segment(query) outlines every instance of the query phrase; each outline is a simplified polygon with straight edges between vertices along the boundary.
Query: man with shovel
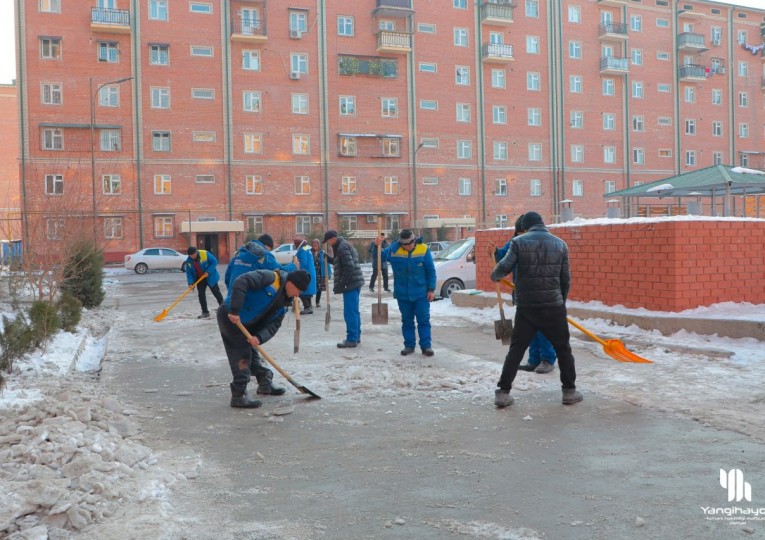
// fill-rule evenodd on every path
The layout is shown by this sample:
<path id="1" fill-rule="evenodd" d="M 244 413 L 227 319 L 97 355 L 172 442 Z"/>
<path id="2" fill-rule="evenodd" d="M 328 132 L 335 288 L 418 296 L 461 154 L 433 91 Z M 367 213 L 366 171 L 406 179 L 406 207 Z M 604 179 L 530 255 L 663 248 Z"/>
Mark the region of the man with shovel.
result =
<path id="1" fill-rule="evenodd" d="M 232 282 L 226 300 L 217 311 L 217 321 L 233 378 L 230 388 L 232 394 L 230 406 L 237 408 L 254 408 L 262 406 L 260 401 L 250 399 L 245 392 L 249 380 L 254 346 L 265 343 L 274 336 L 280 327 L 285 314 L 292 304 L 293 299 L 308 288 L 311 278 L 305 270 L 297 270 L 287 273 L 282 270 L 257 270 L 242 274 Z M 242 323 L 252 336 L 250 342 L 235 324 Z"/>
<path id="2" fill-rule="evenodd" d="M 207 277 L 198 282 L 197 287 L 199 302 L 203 313 L 197 318 L 206 319 L 210 317 L 207 304 L 206 291 L 208 287 L 213 294 L 219 305 L 224 301 L 218 285 L 220 277 L 217 268 L 218 262 L 215 256 L 211 252 L 204 250 L 199 250 L 194 246 L 190 246 L 187 250 L 188 259 L 185 262 L 185 269 L 187 277 L 187 282 L 190 287 L 201 278 L 206 272 Z"/>
<path id="3" fill-rule="evenodd" d="M 516 311 L 511 344 L 503 365 L 502 373 L 495 392 L 495 405 L 500 408 L 511 405 L 514 401 L 510 391 L 521 361 L 536 331 L 541 331 L 551 342 L 558 356 L 562 393 L 562 403 L 568 405 L 582 401 L 583 396 L 576 388 L 575 360 L 571 350 L 565 301 L 570 287 L 570 275 L 567 244 L 549 232 L 540 214 L 532 211 L 525 214 L 522 227 L 528 232 L 513 239 L 506 254 L 491 273 L 491 280 L 497 282 L 515 269 Z"/>
<path id="4" fill-rule="evenodd" d="M 431 339 L 430 304 L 435 298 L 436 274 L 434 262 L 428 246 L 415 238 L 414 233 L 407 228 L 400 232 L 399 238 L 388 247 L 381 250 L 382 262 L 388 261 L 391 265 L 394 278 L 394 297 L 397 301 L 402 320 L 402 332 L 404 339 L 404 348 L 400 351 L 403 357 L 415 352 L 416 341 L 415 328 L 419 338 L 419 343 L 424 356 L 434 356 Z M 374 241 L 380 250 L 383 238 L 379 235 Z"/>

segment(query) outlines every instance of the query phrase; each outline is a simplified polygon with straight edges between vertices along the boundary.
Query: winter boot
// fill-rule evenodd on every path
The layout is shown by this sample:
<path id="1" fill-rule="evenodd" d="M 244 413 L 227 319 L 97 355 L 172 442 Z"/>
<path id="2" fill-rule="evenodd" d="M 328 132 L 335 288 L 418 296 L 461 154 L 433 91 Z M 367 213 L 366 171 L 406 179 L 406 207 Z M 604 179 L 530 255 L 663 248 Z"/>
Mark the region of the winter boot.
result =
<path id="1" fill-rule="evenodd" d="M 210 317 L 210 313 L 208 312 L 204 312 L 196 318 L 201 319 L 209 319 Z"/>
<path id="2" fill-rule="evenodd" d="M 514 402 L 514 398 L 510 394 L 510 390 L 505 390 L 501 388 L 497 388 L 495 391 L 495 406 L 499 408 L 506 407 L 510 405 Z"/>
<path id="3" fill-rule="evenodd" d="M 546 360 L 542 360 L 542 362 L 536 368 L 534 371 L 539 374 L 544 374 L 552 372 L 555 368 L 553 364 L 552 364 Z"/>
<path id="4" fill-rule="evenodd" d="M 577 403 L 583 401 L 583 394 L 575 389 L 562 389 L 562 403 L 565 405 L 569 405 Z"/>
<path id="5" fill-rule="evenodd" d="M 531 372 L 536 370 L 538 366 L 527 363 L 525 364 L 519 365 L 518 370 L 521 371 Z"/>
<path id="6" fill-rule="evenodd" d="M 403 356 L 406 356 L 414 353 L 414 348 L 412 347 L 405 347 L 405 348 L 401 350 L 400 354 Z"/>
<path id="7" fill-rule="evenodd" d="M 283 395 L 286 391 L 286 389 L 282 387 L 277 387 L 272 384 L 273 374 L 270 370 L 264 368 L 263 372 L 259 375 L 255 375 L 258 382 L 258 387 L 256 393 L 260 395 L 276 395 L 274 396 Z"/>
<path id="8" fill-rule="evenodd" d="M 231 382 L 230 386 L 232 394 L 230 406 L 234 408 L 257 408 L 261 406 L 262 402 L 250 399 L 247 395 L 245 390 L 238 389 Z"/>
<path id="9" fill-rule="evenodd" d="M 434 350 L 431 348 L 423 348 L 422 351 L 423 355 L 428 356 L 433 356 L 434 354 Z"/>

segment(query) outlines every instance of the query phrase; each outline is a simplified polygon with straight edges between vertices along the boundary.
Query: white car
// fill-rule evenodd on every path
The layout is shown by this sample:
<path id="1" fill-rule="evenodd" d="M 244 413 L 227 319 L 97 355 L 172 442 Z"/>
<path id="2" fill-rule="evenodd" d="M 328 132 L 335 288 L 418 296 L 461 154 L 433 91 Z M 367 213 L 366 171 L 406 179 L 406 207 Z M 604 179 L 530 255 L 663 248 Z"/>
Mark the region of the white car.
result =
<path id="1" fill-rule="evenodd" d="M 273 255 L 275 256 L 276 260 L 279 264 L 288 264 L 293 262 L 293 258 L 296 254 L 297 250 L 294 245 L 294 243 L 286 243 L 280 245 L 272 250 Z"/>
<path id="2" fill-rule="evenodd" d="M 163 247 L 161 248 L 145 248 L 133 254 L 126 255 L 124 261 L 125 268 L 129 270 L 133 270 L 138 274 L 145 274 L 148 270 L 175 269 L 185 271 L 185 262 L 188 257 L 172 249 Z"/>
<path id="3" fill-rule="evenodd" d="M 437 278 L 435 294 L 447 300 L 454 291 L 474 288 L 476 284 L 475 238 L 471 237 L 453 243 L 433 256 Z"/>

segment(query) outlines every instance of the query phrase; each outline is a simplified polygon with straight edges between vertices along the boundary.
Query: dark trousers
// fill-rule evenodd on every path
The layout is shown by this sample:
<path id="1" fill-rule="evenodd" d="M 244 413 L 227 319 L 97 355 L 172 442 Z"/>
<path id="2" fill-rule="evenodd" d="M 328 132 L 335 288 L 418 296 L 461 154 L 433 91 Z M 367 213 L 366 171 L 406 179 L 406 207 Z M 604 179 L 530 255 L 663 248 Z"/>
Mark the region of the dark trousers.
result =
<path id="1" fill-rule="evenodd" d="M 316 302 L 317 308 L 320 304 L 320 301 L 322 293 L 322 290 L 318 289 L 316 295 Z"/>
<path id="2" fill-rule="evenodd" d="M 314 298 L 310 295 L 300 295 L 300 299 L 303 305 L 304 309 L 313 307 L 312 306 L 312 298 Z"/>
<path id="3" fill-rule="evenodd" d="M 565 305 L 539 308 L 516 307 L 516 311 L 510 347 L 505 359 L 500 379 L 497 386 L 503 389 L 510 390 L 523 357 L 536 332 L 540 330 L 551 343 L 557 354 L 561 381 L 563 389 L 574 389 L 576 376 L 575 369 L 575 362 L 570 345 L 570 338 Z"/>
<path id="4" fill-rule="evenodd" d="M 206 289 L 209 288 L 220 306 L 223 302 L 223 297 L 217 283 L 213 286 L 209 286 L 206 279 L 204 279 L 197 284 L 197 288 L 200 305 L 203 313 L 209 313 L 206 296 Z"/>
<path id="5" fill-rule="evenodd" d="M 372 273 L 370 282 L 369 286 L 370 290 L 374 290 L 376 281 L 378 276 L 378 270 L 377 265 L 373 262 L 372 269 Z M 382 276 L 383 286 L 386 291 L 389 288 L 388 283 L 388 264 L 383 264 L 382 272 Z"/>
<path id="6" fill-rule="evenodd" d="M 256 377 L 259 383 L 265 376 L 266 380 L 271 371 L 262 364 L 257 350 L 252 348 L 244 335 L 235 324 L 228 319 L 228 311 L 225 305 L 220 305 L 217 311 L 217 321 L 233 378 L 233 387 L 243 395 L 252 374 Z M 256 331 L 256 328 L 247 326 L 248 330 L 252 333 Z"/>

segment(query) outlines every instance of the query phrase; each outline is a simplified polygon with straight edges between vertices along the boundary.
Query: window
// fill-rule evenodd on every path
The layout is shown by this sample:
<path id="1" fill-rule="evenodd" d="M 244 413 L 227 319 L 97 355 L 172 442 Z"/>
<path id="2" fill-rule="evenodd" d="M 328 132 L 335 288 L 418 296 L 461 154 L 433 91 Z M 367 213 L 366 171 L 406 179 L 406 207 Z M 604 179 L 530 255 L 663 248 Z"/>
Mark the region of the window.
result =
<path id="1" fill-rule="evenodd" d="M 670 126 L 672 125 L 672 121 L 671 117 L 665 117 L 661 116 L 663 117 L 658 117 L 657 121 L 658 125 L 663 126 Z"/>
<path id="2" fill-rule="evenodd" d="M 263 180 L 260 175 L 245 175 L 245 193 L 248 195 L 263 195 L 264 191 Z M 262 224 L 262 217 L 261 219 L 261 226 Z"/>
<path id="3" fill-rule="evenodd" d="M 454 28 L 453 32 L 454 36 L 454 45 L 461 47 L 468 47 L 468 30 L 465 28 Z"/>
<path id="4" fill-rule="evenodd" d="M 684 101 L 688 103 L 694 103 L 696 99 L 696 96 L 695 87 L 694 87 L 689 86 L 684 88 Z"/>
<path id="5" fill-rule="evenodd" d="M 580 163 L 584 161 L 584 146 L 580 145 L 571 145 L 570 151 L 571 153 L 571 161 L 576 163 Z"/>
<path id="6" fill-rule="evenodd" d="M 389 195 L 399 195 L 399 180 L 397 176 L 384 176 L 384 194 Z"/>
<path id="7" fill-rule="evenodd" d="M 738 75 L 739 77 L 746 78 L 748 75 L 748 63 L 743 61 L 739 61 L 737 65 L 738 70 L 737 68 Z"/>
<path id="8" fill-rule="evenodd" d="M 119 107 L 119 89 L 118 85 L 109 85 L 100 88 L 98 92 L 98 104 L 102 107 Z"/>
<path id="9" fill-rule="evenodd" d="M 528 143 L 528 157 L 529 161 L 542 161 L 542 145 L 538 143 Z"/>
<path id="10" fill-rule="evenodd" d="M 570 127 L 575 129 L 579 129 L 583 128 L 583 112 L 579 111 L 571 111 L 570 116 Z"/>
<path id="11" fill-rule="evenodd" d="M 64 229 L 65 223 L 63 219 L 58 219 L 48 218 L 45 220 L 46 224 L 46 238 L 50 240 L 60 240 L 62 237 L 62 232 Z"/>
<path id="12" fill-rule="evenodd" d="M 244 152 L 254 154 L 262 154 L 262 133 L 244 133 Z"/>
<path id="13" fill-rule="evenodd" d="M 121 151 L 121 131 L 118 129 L 100 129 L 100 150 L 108 152 L 113 151 Z"/>
<path id="14" fill-rule="evenodd" d="M 470 104 L 458 103 L 456 105 L 456 122 L 471 122 L 471 113 Z"/>
<path id="15" fill-rule="evenodd" d="M 492 69 L 491 76 L 491 82 L 492 88 L 506 88 L 506 71 L 503 69 Z"/>
<path id="16" fill-rule="evenodd" d="M 261 91 L 243 91 L 243 110 L 246 112 L 261 112 Z"/>
<path id="17" fill-rule="evenodd" d="M 117 42 L 98 42 L 98 62 L 116 63 L 118 62 L 119 52 L 119 46 Z"/>
<path id="18" fill-rule="evenodd" d="M 437 71 L 437 65 L 436 63 L 432 63 L 420 62 L 419 65 L 419 71 L 423 72 L 432 73 L 436 73 Z"/>
<path id="19" fill-rule="evenodd" d="M 721 165 L 723 161 L 723 153 L 721 152 L 713 152 L 713 165 Z"/>
<path id="20" fill-rule="evenodd" d="M 385 157 L 400 157 L 400 152 L 399 148 L 400 146 L 400 139 L 393 137 L 382 138 L 382 155 Z"/>
<path id="21" fill-rule="evenodd" d="M 525 16 L 532 18 L 539 18 L 539 5 L 538 0 L 525 0 Z"/>
<path id="22" fill-rule="evenodd" d="M 215 142 L 217 137 L 216 132 L 212 131 L 196 131 L 192 133 L 192 142 L 199 142 L 208 143 Z"/>
<path id="23" fill-rule="evenodd" d="M 696 164 L 696 152 L 694 151 L 686 151 L 685 154 L 685 165 L 688 166 L 695 166 Z"/>
<path id="24" fill-rule="evenodd" d="M 582 80 L 582 76 L 571 75 L 570 78 L 570 93 L 583 93 Z"/>
<path id="25" fill-rule="evenodd" d="M 713 89 L 712 92 L 712 104 L 715 105 L 720 105 L 722 101 L 722 90 L 720 89 Z"/>
<path id="26" fill-rule="evenodd" d="M 423 144 L 423 148 L 438 148 L 439 146 L 439 139 L 437 138 L 423 138 L 422 137 L 421 142 Z"/>
<path id="27" fill-rule="evenodd" d="M 602 82 L 602 94 L 606 96 L 613 96 L 615 93 L 615 80 L 606 78 Z"/>
<path id="28" fill-rule="evenodd" d="M 213 47 L 205 46 L 200 46 L 190 45 L 190 52 L 191 56 L 204 57 L 213 57 Z"/>
<path id="29" fill-rule="evenodd" d="M 537 197 L 542 196 L 542 184 L 540 179 L 530 179 L 530 196 Z"/>
<path id="30" fill-rule="evenodd" d="M 535 72 L 527 72 L 527 90 L 534 91 L 540 91 L 540 74 Z"/>
<path id="31" fill-rule="evenodd" d="M 349 16 L 338 16 L 337 21 L 337 34 L 340 36 L 345 36 L 352 37 L 354 34 L 354 21 L 353 17 Z"/>
<path id="32" fill-rule="evenodd" d="M 166 131 L 152 131 L 152 150 L 159 152 L 170 152 L 171 148 L 171 136 L 170 132 Z"/>
<path id="33" fill-rule="evenodd" d="M 467 9 L 467 0 L 453 0 L 453 7 L 459 9 Z"/>
<path id="34" fill-rule="evenodd" d="M 669 26 L 669 20 L 667 19 L 661 18 L 657 18 L 656 21 L 656 26 L 659 27 L 664 28 L 668 28 Z"/>
<path id="35" fill-rule="evenodd" d="M 669 61 L 671 57 L 669 52 L 657 52 L 657 60 L 665 61 Z"/>
<path id="36" fill-rule="evenodd" d="M 497 214 L 495 220 L 495 226 L 499 228 L 503 228 L 508 226 L 508 221 L 507 214 Z"/>
<path id="37" fill-rule="evenodd" d="M 310 136 L 307 134 L 292 134 L 292 153 L 295 155 L 310 155 Z"/>
<path id="38" fill-rule="evenodd" d="M 61 83 L 42 83 L 42 93 L 41 97 L 43 105 L 62 105 L 64 95 Z"/>
<path id="39" fill-rule="evenodd" d="M 747 31 L 745 30 L 739 30 L 737 33 L 737 42 L 739 45 L 743 45 L 747 43 L 748 39 L 747 38 Z"/>
<path id="40" fill-rule="evenodd" d="M 615 114 L 611 113 L 604 113 L 602 117 L 603 119 L 603 130 L 615 130 Z"/>
<path id="41" fill-rule="evenodd" d="M 568 6 L 568 21 L 577 24 L 581 23 L 581 8 L 578 6 Z"/>
<path id="42" fill-rule="evenodd" d="M 63 175 L 57 174 L 50 174 L 45 176 L 45 193 L 48 195 L 63 195 L 64 186 L 63 183 Z"/>
<path id="43" fill-rule="evenodd" d="M 149 20 L 168 20 L 168 0 L 149 0 Z"/>
<path id="44" fill-rule="evenodd" d="M 499 161 L 504 161 L 508 159 L 508 142 L 493 142 L 493 159 Z"/>
<path id="45" fill-rule="evenodd" d="M 568 50 L 569 58 L 576 59 L 581 59 L 581 42 L 573 41 L 569 41 L 568 46 Z"/>
<path id="46" fill-rule="evenodd" d="M 672 156 L 672 150 L 670 149 L 659 149 L 658 154 L 660 158 L 671 158 Z"/>
<path id="47" fill-rule="evenodd" d="M 215 183 L 215 176 L 210 174 L 203 174 L 199 175 L 195 175 L 195 183 Z"/>
<path id="48" fill-rule="evenodd" d="M 644 96 L 644 87 L 642 82 L 636 81 L 632 83 L 632 97 L 638 99 L 642 99 Z"/>
<path id="49" fill-rule="evenodd" d="M 467 196 L 471 195 L 471 178 L 458 178 L 459 194 L 461 196 Z"/>
<path id="50" fill-rule="evenodd" d="M 456 66 L 455 71 L 455 84 L 459 85 L 468 86 L 470 83 L 470 71 L 469 67 L 461 66 Z"/>
<path id="51" fill-rule="evenodd" d="M 526 36 L 526 52 L 529 54 L 540 54 L 540 38 L 537 36 Z"/>
<path id="52" fill-rule="evenodd" d="M 572 195 L 576 197 L 580 197 L 584 196 L 584 185 L 582 180 L 572 180 Z"/>
<path id="53" fill-rule="evenodd" d="M 609 164 L 615 163 L 616 159 L 615 160 L 616 152 L 616 147 L 612 146 L 603 146 L 603 162 Z"/>
<path id="54" fill-rule="evenodd" d="M 64 145 L 63 130 L 59 128 L 43 128 L 42 133 L 42 150 L 64 150 Z"/>
<path id="55" fill-rule="evenodd" d="M 472 155 L 472 145 L 471 141 L 465 140 L 457 140 L 457 159 L 471 159 Z"/>
<path id="56" fill-rule="evenodd" d="M 150 65 L 169 65 L 169 45 L 163 44 L 151 44 L 150 47 Z"/>
<path id="57" fill-rule="evenodd" d="M 527 124 L 530 126 L 541 126 L 541 108 L 527 108 Z"/>
<path id="58" fill-rule="evenodd" d="M 688 135 L 695 135 L 696 133 L 696 123 L 695 119 L 686 119 L 685 122 L 685 134 Z"/>
<path id="59" fill-rule="evenodd" d="M 630 18 L 630 30 L 633 32 L 638 32 L 642 31 L 642 17 L 639 15 L 632 15 Z"/>
<path id="60" fill-rule="evenodd" d="M 260 71 L 260 51 L 256 50 L 242 50 L 242 70 Z"/>
<path id="61" fill-rule="evenodd" d="M 215 97 L 215 89 L 197 88 L 192 88 L 191 92 L 192 94 L 192 98 L 197 99 L 202 99 L 213 100 Z"/>
<path id="62" fill-rule="evenodd" d="M 492 108 L 492 120 L 494 124 L 507 124 L 507 107 L 505 106 L 494 105 Z"/>
<path id="63" fill-rule="evenodd" d="M 166 174 L 154 174 L 154 194 L 161 195 L 168 195 L 172 194 L 171 176 Z"/>
<path id="64" fill-rule="evenodd" d="M 500 196 L 507 196 L 508 192 L 507 187 L 507 178 L 496 178 L 495 181 L 495 195 Z"/>
<path id="65" fill-rule="evenodd" d="M 642 65 L 643 63 L 643 53 L 642 49 L 633 49 L 635 48 L 631 49 L 631 63 L 634 65 Z"/>
<path id="66" fill-rule="evenodd" d="M 661 93 L 670 93 L 671 91 L 671 85 L 666 83 L 661 83 L 657 84 L 657 91 Z"/>
<path id="67" fill-rule="evenodd" d="M 358 230 L 358 220 L 357 216 L 351 216 L 345 215 L 341 217 L 340 221 L 341 225 L 341 230 L 353 231 Z"/>
<path id="68" fill-rule="evenodd" d="M 744 153 L 740 154 L 739 161 L 740 161 L 739 165 L 743 167 L 748 167 L 749 165 L 749 158 L 748 154 L 742 154 Z"/>
<path id="69" fill-rule="evenodd" d="M 632 130 L 637 132 L 641 132 L 644 131 L 644 117 L 641 115 L 634 115 L 632 118 Z"/>
<path id="70" fill-rule="evenodd" d="M 640 148 L 634 148 L 632 154 L 633 152 L 633 163 L 636 164 L 644 164 L 644 149 Z"/>
<path id="71" fill-rule="evenodd" d="M 341 179 L 341 193 L 344 195 L 357 195 L 357 182 L 356 177 L 350 176 L 343 176 Z"/>
<path id="72" fill-rule="evenodd" d="M 712 125 L 712 135 L 715 136 L 722 136 L 723 126 L 722 122 L 720 121 L 714 121 Z"/>
<path id="73" fill-rule="evenodd" d="M 616 182 L 611 180 L 604 182 L 604 194 L 608 194 L 612 193 L 616 191 Z"/>
<path id="74" fill-rule="evenodd" d="M 438 109 L 438 102 L 434 100 L 421 100 L 420 103 L 420 108 L 424 110 L 429 110 L 434 111 Z"/>
<path id="75" fill-rule="evenodd" d="M 341 156 L 356 156 L 357 151 L 356 148 L 356 139 L 353 137 L 340 137 L 339 142 L 339 152 Z"/>
<path id="76" fill-rule="evenodd" d="M 382 117 L 387 118 L 393 118 L 398 117 L 397 98 L 382 98 L 381 103 L 381 113 Z"/>
<path id="77" fill-rule="evenodd" d="M 44 37 L 40 39 L 40 57 L 43 59 L 61 59 L 61 37 Z"/>
<path id="78" fill-rule="evenodd" d="M 341 116 L 355 116 L 356 113 L 355 98 L 354 96 L 339 96 L 339 110 Z"/>
<path id="79" fill-rule="evenodd" d="M 61 13 L 61 0 L 40 0 L 39 9 L 40 12 L 55 13 Z"/>
<path id="80" fill-rule="evenodd" d="M 310 195 L 310 176 L 295 176 L 294 181 L 295 195 Z"/>
<path id="81" fill-rule="evenodd" d="M 309 98 L 308 94 L 292 94 L 292 110 L 293 114 L 308 114 L 309 110 Z"/>
<path id="82" fill-rule="evenodd" d="M 438 185 L 439 183 L 439 178 L 437 177 L 423 177 L 422 180 L 423 185 Z"/>
<path id="83" fill-rule="evenodd" d="M 417 31 L 422 33 L 435 34 L 436 32 L 436 26 L 435 24 L 423 23 L 418 23 L 417 26 Z"/>
<path id="84" fill-rule="evenodd" d="M 173 238 L 174 222 L 174 216 L 154 216 L 154 234 L 155 238 Z"/>
<path id="85" fill-rule="evenodd" d="M 123 236 L 123 218 L 119 217 L 104 217 L 104 239 L 121 239 Z"/>
<path id="86" fill-rule="evenodd" d="M 114 174 L 108 174 L 102 176 L 102 191 L 104 195 L 121 195 L 121 176 Z"/>
<path id="87" fill-rule="evenodd" d="M 378 26 L 379 30 L 384 31 L 391 32 L 395 31 L 395 21 L 391 20 L 380 20 L 378 24 Z"/>
<path id="88" fill-rule="evenodd" d="M 749 134 L 749 127 L 748 123 L 739 123 L 738 128 L 738 133 L 740 138 L 748 138 Z"/>
<path id="89" fill-rule="evenodd" d="M 745 108 L 748 107 L 748 93 L 746 92 L 740 92 L 738 95 L 738 103 L 739 107 Z"/>
<path id="90" fill-rule="evenodd" d="M 189 8 L 190 13 L 207 14 L 213 14 L 213 8 L 212 4 L 203 3 L 197 2 L 191 2 Z"/>
<path id="91" fill-rule="evenodd" d="M 170 89 L 165 87 L 151 87 L 151 108 L 158 109 L 170 109 Z"/>

